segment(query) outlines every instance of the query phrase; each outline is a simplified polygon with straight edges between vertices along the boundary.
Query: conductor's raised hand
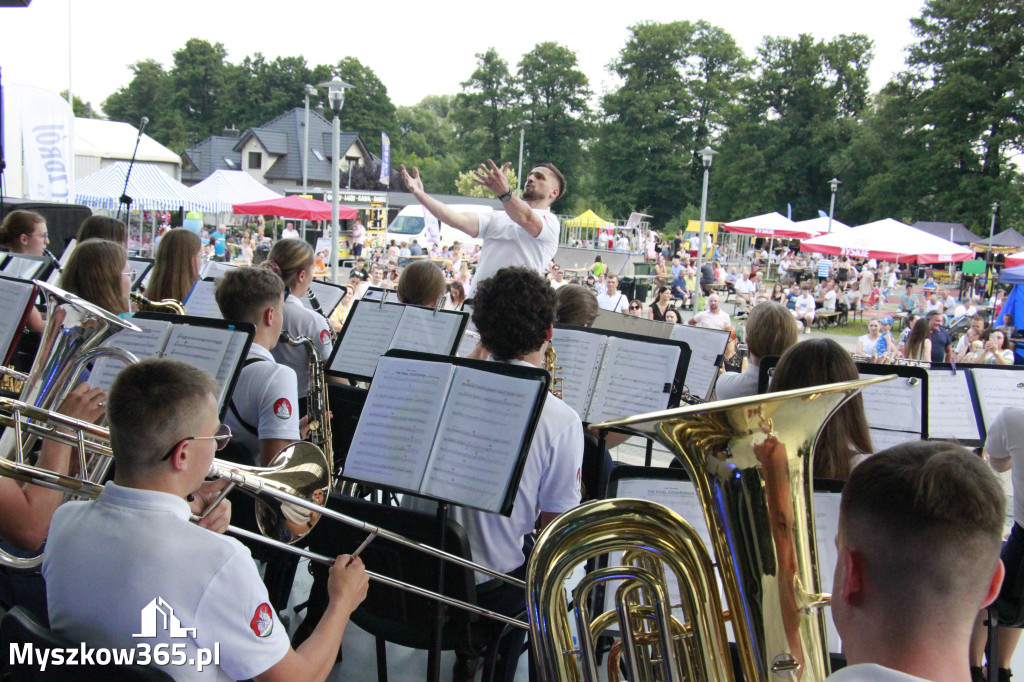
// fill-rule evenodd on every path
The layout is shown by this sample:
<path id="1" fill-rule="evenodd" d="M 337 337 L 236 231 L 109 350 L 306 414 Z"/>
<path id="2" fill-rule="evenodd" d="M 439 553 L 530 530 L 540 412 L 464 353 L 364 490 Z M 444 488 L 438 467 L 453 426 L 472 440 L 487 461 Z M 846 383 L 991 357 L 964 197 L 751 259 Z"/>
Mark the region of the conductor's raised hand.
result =
<path id="1" fill-rule="evenodd" d="M 478 169 L 474 170 L 474 174 L 473 181 L 477 184 L 486 187 L 496 195 L 501 196 L 508 193 L 511 190 L 508 178 L 508 171 L 511 166 L 511 162 L 506 162 L 500 169 L 493 160 L 488 159 L 487 164 L 480 164 Z"/>
<path id="2" fill-rule="evenodd" d="M 418 193 L 425 193 L 424 185 L 420 177 L 419 171 L 417 167 L 413 167 L 411 174 L 407 171 L 406 166 L 402 165 L 400 167 L 402 179 L 410 193 L 415 195 Z"/>

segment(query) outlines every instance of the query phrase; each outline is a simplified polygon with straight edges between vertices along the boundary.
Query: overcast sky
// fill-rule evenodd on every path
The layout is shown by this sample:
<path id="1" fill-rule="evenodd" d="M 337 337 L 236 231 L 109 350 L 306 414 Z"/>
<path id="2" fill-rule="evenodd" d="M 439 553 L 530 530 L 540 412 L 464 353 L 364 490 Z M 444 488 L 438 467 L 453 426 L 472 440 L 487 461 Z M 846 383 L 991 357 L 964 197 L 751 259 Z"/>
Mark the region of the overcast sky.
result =
<path id="1" fill-rule="evenodd" d="M 624 46 L 629 25 L 642 21 L 705 20 L 728 31 L 750 57 L 765 35 L 795 36 L 807 32 L 822 40 L 844 33 L 865 33 L 875 42 L 875 57 L 870 72 L 872 90 L 877 90 L 904 65 L 904 48 L 914 40 L 908 20 L 920 14 L 924 0 L 868 0 L 842 3 L 817 0 L 736 0 L 708 3 L 661 0 L 607 3 L 554 1 L 518 3 L 472 2 L 461 0 L 366 2 L 362 3 L 297 0 L 290 2 L 199 0 L 72 0 L 43 0 L 34 0 L 28 8 L 0 8 L 0 71 L 4 83 L 30 83 L 60 92 L 69 83 L 69 34 L 72 92 L 98 107 L 107 96 L 131 80 L 127 65 L 151 57 L 170 67 L 173 53 L 192 36 L 224 44 L 232 64 L 258 51 L 268 57 L 303 55 L 309 65 L 334 63 L 347 54 L 358 58 L 379 76 L 396 105 L 413 105 L 429 94 L 456 93 L 475 67 L 474 54 L 494 46 L 514 71 L 518 59 L 540 41 L 557 41 L 575 51 L 595 93 L 600 94 L 615 86 L 605 67 Z"/>

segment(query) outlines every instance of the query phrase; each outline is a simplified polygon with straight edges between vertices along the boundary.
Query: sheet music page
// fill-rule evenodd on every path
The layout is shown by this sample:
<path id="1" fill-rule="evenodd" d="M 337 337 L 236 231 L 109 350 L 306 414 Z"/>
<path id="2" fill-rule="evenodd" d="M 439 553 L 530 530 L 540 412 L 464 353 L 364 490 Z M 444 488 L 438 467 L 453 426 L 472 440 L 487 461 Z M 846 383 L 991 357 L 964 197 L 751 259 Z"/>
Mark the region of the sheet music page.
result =
<path id="1" fill-rule="evenodd" d="M 917 440 L 921 437 L 924 382 L 918 379 L 898 377 L 894 380 L 865 387 L 862 392 L 865 415 L 869 426 L 873 429 L 883 429 L 917 433 Z M 862 373 L 860 378 L 870 378 L 872 374 Z"/>
<path id="2" fill-rule="evenodd" d="M 463 358 L 468 357 L 470 353 L 474 350 L 480 339 L 475 326 L 472 321 L 472 307 L 465 303 L 462 311 L 468 313 L 469 317 L 457 350 L 456 355 Z"/>
<path id="3" fill-rule="evenodd" d="M 818 557 L 818 566 L 822 592 L 832 593 L 835 567 L 838 560 L 838 552 L 835 542 L 835 538 L 838 531 L 839 513 L 841 493 L 814 492 L 814 507 L 816 542 Z M 826 617 L 829 652 L 841 652 L 841 640 L 831 617 Z"/>
<path id="4" fill-rule="evenodd" d="M 58 260 L 62 269 L 66 266 L 77 244 L 77 239 L 71 239 L 68 243 L 63 252 Z M 60 271 L 55 266 L 46 281 L 53 286 L 57 286 L 61 275 Z"/>
<path id="5" fill-rule="evenodd" d="M 151 269 L 153 264 L 152 260 L 137 259 L 128 257 L 128 269 L 135 270 L 135 276 L 132 282 L 132 291 L 142 288 L 138 285 L 147 278 Z"/>
<path id="6" fill-rule="evenodd" d="M 462 505 L 499 513 L 527 429 L 535 400 L 543 385 L 535 381 L 464 367 L 456 367 L 439 426 L 433 452 L 425 474 L 422 489 L 425 494 Z"/>
<path id="7" fill-rule="evenodd" d="M 637 478 L 624 478 L 617 481 L 615 497 L 643 499 L 664 505 L 681 516 L 697 533 L 709 554 L 714 557 L 713 546 L 701 503 L 693 483 L 689 481 Z M 615 591 L 620 583 L 614 581 L 605 592 L 606 609 L 614 608 Z M 673 604 L 679 604 L 681 600 L 679 587 L 677 581 L 669 579 L 669 594 Z M 610 565 L 621 565 L 621 552 L 615 552 L 610 557 Z M 717 571 L 720 598 L 725 606 L 724 588 Z"/>
<path id="8" fill-rule="evenodd" d="M 200 279 L 204 279 L 210 277 L 217 279 L 221 277 L 230 269 L 237 267 L 239 267 L 225 262 L 211 261 L 207 261 L 202 270 L 200 275 Z"/>
<path id="9" fill-rule="evenodd" d="M 311 282 L 310 287 L 320 304 L 324 316 L 329 318 L 343 298 L 346 292 L 345 288 L 330 285 L 315 280 Z M 303 296 L 301 302 L 312 310 L 312 307 L 307 296 Z"/>
<path id="10" fill-rule="evenodd" d="M 172 324 L 167 321 L 132 318 L 131 322 L 141 329 L 141 333 L 125 329 L 114 334 L 103 343 L 104 346 L 114 346 L 133 353 L 139 360 L 155 357 L 164 346 Z M 112 357 L 100 357 L 95 362 L 89 377 L 89 383 L 108 392 L 117 374 L 127 365 L 122 361 Z"/>
<path id="11" fill-rule="evenodd" d="M 928 369 L 928 434 L 930 438 L 945 439 L 980 440 L 981 438 L 970 392 L 968 372 L 961 370 L 954 375 L 949 369 Z"/>
<path id="12" fill-rule="evenodd" d="M 897 445 L 909 442 L 919 441 L 921 437 L 920 433 L 915 432 L 869 428 L 872 444 L 876 453 Z"/>
<path id="13" fill-rule="evenodd" d="M 670 398 L 670 391 L 665 390 L 666 385 L 671 386 L 674 379 L 680 353 L 679 346 L 630 340 L 616 337 L 608 337 L 608 342 L 587 416 L 583 417 L 584 422 L 593 423 L 666 409 Z"/>
<path id="14" fill-rule="evenodd" d="M 245 343 L 248 338 L 248 333 L 235 330 L 226 330 L 229 334 L 225 349 L 225 353 L 215 378 L 220 388 L 218 396 L 218 407 L 222 406 L 227 402 L 229 384 L 235 369 L 244 359 L 242 355 L 245 348 Z"/>
<path id="15" fill-rule="evenodd" d="M 340 346 L 334 356 L 334 362 L 330 365 L 331 370 L 364 376 L 373 377 L 380 357 L 388 348 L 401 319 L 403 307 L 385 304 L 382 308 L 379 304 L 359 301 L 353 307 L 343 335 L 338 342 Z"/>
<path id="16" fill-rule="evenodd" d="M 221 366 L 226 356 L 234 332 L 227 329 L 178 324 L 173 325 L 164 348 L 164 357 L 182 361 L 204 370 L 214 378 L 221 374 Z M 221 393 L 226 389 L 222 384 Z"/>
<path id="17" fill-rule="evenodd" d="M 988 369 L 976 366 L 971 368 L 981 410 L 981 414 L 986 431 L 1004 407 L 1020 407 L 1024 402 L 1024 372 L 1017 370 L 1006 370 Z"/>
<path id="18" fill-rule="evenodd" d="M 728 332 L 681 324 L 674 324 L 669 338 L 685 342 L 690 346 L 691 355 L 687 369 L 685 383 L 691 394 L 704 399 L 709 399 L 712 388 L 718 376 L 718 368 L 715 364 L 718 357 L 724 354 L 729 338 Z"/>
<path id="19" fill-rule="evenodd" d="M 414 491 L 419 491 L 444 403 L 444 399 L 453 369 L 451 365 L 398 358 L 381 358 L 377 375 L 370 387 L 346 460 L 343 474 L 346 478 Z"/>
<path id="20" fill-rule="evenodd" d="M 554 328 L 552 343 L 557 355 L 555 365 L 561 368 L 555 373 L 562 378 L 563 400 L 580 415 L 586 415 L 588 403 L 594 388 L 600 362 L 608 337 L 596 333 L 578 330 Z"/>
<path id="21" fill-rule="evenodd" d="M 0 360 L 9 351 L 32 297 L 33 285 L 30 281 L 0 278 Z"/>
<path id="22" fill-rule="evenodd" d="M 192 290 L 184 303 L 187 315 L 217 319 L 224 319 L 215 298 L 215 282 L 200 280 L 195 283 Z"/>
<path id="23" fill-rule="evenodd" d="M 449 355 L 455 343 L 461 320 L 461 314 L 448 312 L 439 312 L 411 306 L 404 306 L 403 315 L 392 339 L 389 349 L 397 349 Z"/>
<path id="24" fill-rule="evenodd" d="M 31 257 L 24 257 L 19 254 L 7 253 L 8 259 L 3 271 L 6 276 L 28 280 L 34 279 L 47 264 L 47 260 L 37 260 Z"/>

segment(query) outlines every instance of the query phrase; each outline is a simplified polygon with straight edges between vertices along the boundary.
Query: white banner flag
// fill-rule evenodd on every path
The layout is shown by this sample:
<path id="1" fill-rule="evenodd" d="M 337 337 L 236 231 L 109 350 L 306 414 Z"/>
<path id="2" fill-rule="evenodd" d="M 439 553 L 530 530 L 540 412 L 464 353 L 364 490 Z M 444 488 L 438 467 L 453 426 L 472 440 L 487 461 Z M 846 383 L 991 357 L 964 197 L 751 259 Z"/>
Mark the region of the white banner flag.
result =
<path id="1" fill-rule="evenodd" d="M 57 94 L 37 87 L 25 85 L 14 85 L 9 100 L 17 107 L 21 124 L 21 142 L 26 198 L 37 200 L 68 203 L 74 201 L 74 136 L 73 129 L 74 117 L 70 105 Z"/>

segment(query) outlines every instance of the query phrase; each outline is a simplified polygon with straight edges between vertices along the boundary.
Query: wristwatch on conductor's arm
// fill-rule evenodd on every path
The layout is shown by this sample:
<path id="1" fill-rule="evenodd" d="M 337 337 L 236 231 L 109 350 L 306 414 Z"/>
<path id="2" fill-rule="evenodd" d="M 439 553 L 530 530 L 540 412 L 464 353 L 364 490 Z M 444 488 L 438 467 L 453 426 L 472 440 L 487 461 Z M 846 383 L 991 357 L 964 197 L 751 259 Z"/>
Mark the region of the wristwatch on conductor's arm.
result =
<path id="1" fill-rule="evenodd" d="M 512 192 L 511 187 L 506 193 L 499 196 L 498 197 L 499 201 L 503 203 L 509 200 L 512 196 Z"/>

